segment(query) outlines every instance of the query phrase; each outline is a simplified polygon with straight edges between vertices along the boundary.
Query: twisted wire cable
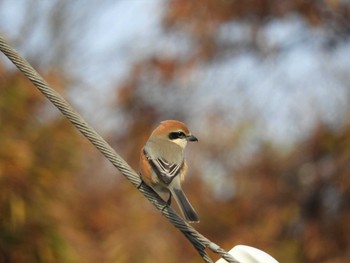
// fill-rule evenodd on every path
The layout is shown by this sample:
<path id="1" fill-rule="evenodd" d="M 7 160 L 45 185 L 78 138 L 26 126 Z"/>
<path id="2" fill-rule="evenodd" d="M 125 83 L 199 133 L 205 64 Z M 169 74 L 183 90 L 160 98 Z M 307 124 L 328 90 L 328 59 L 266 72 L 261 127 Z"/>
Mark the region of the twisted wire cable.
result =
<path id="1" fill-rule="evenodd" d="M 39 89 L 41 93 L 49 99 L 74 126 L 115 166 L 151 203 L 178 229 L 179 229 L 192 244 L 198 252 L 204 261 L 209 263 L 213 262 L 205 250 L 207 248 L 218 254 L 227 261 L 231 263 L 238 262 L 228 253 L 217 245 L 206 238 L 198 232 L 191 226 L 187 223 L 150 187 L 143 183 L 140 177 L 128 164 L 122 157 L 118 155 L 114 149 L 87 123 L 72 107 L 62 96 L 49 86 L 47 82 L 40 76 L 28 62 L 17 53 L 17 51 L 10 46 L 0 34 L 0 49 L 17 68 Z"/>

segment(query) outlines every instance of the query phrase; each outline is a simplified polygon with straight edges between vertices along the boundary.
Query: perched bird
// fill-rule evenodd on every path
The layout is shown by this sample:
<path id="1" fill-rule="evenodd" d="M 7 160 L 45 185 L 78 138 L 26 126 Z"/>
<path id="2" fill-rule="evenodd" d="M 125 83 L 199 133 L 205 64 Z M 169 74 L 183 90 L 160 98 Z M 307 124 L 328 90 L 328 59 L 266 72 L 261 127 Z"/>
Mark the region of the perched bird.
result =
<path id="1" fill-rule="evenodd" d="M 185 177 L 187 170 L 187 165 L 184 156 L 184 150 L 188 142 L 199 141 L 196 137 L 192 135 L 185 124 L 176 120 L 166 120 L 161 122 L 159 126 L 153 131 L 141 152 L 140 159 L 140 170 L 142 179 L 145 183 L 153 188 L 156 192 L 160 193 L 169 192 L 170 194 L 168 202 L 170 205 L 171 196 L 173 196 L 185 218 L 189 222 L 199 222 L 198 216 L 194 209 L 189 202 L 181 187 L 181 184 Z"/>

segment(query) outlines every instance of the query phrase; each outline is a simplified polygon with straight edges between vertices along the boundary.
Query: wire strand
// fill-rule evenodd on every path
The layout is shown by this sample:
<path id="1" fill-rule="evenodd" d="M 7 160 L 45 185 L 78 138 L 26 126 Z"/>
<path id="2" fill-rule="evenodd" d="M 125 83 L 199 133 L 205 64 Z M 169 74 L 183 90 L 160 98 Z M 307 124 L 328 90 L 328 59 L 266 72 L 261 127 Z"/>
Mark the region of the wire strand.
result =
<path id="1" fill-rule="evenodd" d="M 128 164 L 122 157 L 118 155 L 114 149 L 87 123 L 72 107 L 62 96 L 49 86 L 47 82 L 40 76 L 28 62 L 17 53 L 17 51 L 10 46 L 0 34 L 0 49 L 17 68 L 39 89 L 41 93 L 49 99 L 75 127 L 116 167 L 161 213 L 178 229 L 179 229 L 192 244 L 201 256 L 204 262 L 213 262 L 205 250 L 207 248 L 220 255 L 227 261 L 231 263 L 238 262 L 233 257 L 220 247 L 203 236 L 187 223 L 162 199 L 159 196 L 152 188 L 143 183 L 140 177 Z"/>

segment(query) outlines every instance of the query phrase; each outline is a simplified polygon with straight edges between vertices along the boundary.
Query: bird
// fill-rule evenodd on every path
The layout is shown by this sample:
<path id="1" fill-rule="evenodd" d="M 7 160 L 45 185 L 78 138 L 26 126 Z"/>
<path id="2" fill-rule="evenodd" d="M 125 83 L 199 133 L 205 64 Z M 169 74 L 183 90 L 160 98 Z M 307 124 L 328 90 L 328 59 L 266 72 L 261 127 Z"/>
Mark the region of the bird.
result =
<path id="1" fill-rule="evenodd" d="M 198 140 L 189 130 L 185 124 L 177 120 L 164 120 L 154 129 L 145 145 L 142 149 L 140 155 L 140 172 L 142 180 L 149 186 L 153 188 L 158 194 L 163 193 L 169 193 L 168 205 L 171 205 L 171 197 L 173 196 L 181 211 L 185 219 L 190 223 L 199 223 L 199 218 L 182 189 L 181 184 L 184 180 L 188 168 L 186 160 L 184 158 L 184 151 L 188 142 L 197 142 Z"/>

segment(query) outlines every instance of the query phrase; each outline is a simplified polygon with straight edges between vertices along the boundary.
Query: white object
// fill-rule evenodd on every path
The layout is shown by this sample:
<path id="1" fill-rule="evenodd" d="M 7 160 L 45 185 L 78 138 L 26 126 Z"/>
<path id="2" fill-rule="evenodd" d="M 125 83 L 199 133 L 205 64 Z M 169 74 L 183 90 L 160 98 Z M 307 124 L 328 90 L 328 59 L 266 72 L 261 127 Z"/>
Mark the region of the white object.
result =
<path id="1" fill-rule="evenodd" d="M 256 248 L 248 246 L 242 245 L 237 245 L 228 252 L 233 256 L 235 260 L 239 261 L 241 263 L 278 263 L 278 261 L 271 256 L 265 252 Z M 218 263 L 226 263 L 227 261 L 222 258 L 215 262 Z"/>

